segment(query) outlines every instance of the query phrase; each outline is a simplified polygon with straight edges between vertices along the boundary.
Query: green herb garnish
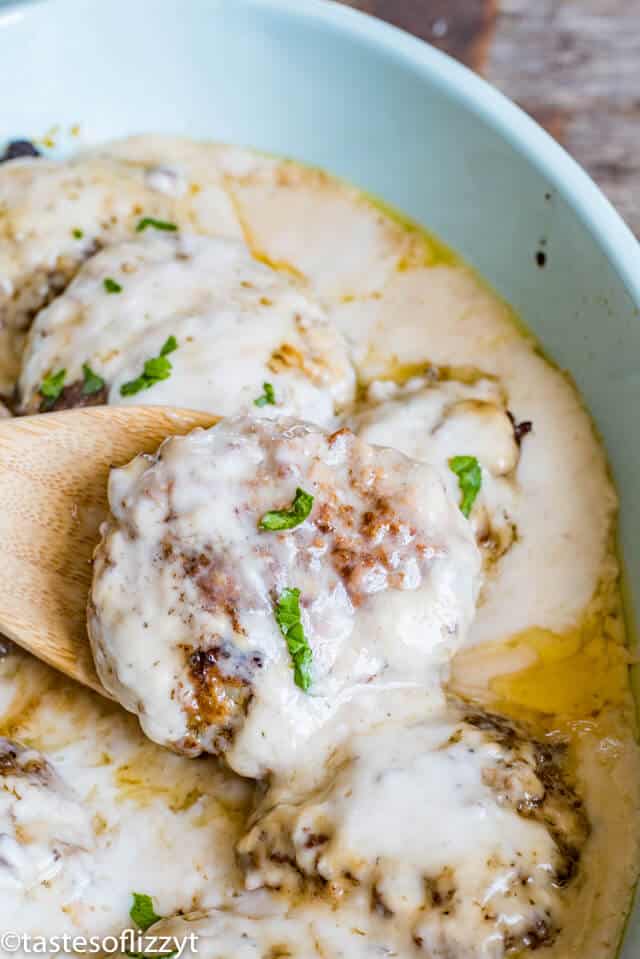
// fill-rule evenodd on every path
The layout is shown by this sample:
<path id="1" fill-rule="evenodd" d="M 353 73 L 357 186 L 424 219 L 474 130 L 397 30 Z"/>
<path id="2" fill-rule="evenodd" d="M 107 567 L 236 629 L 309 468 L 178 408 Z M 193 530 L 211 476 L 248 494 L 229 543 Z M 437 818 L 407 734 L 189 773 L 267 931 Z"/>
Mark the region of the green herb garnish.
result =
<path id="1" fill-rule="evenodd" d="M 123 287 L 116 281 L 112 277 L 108 277 L 104 279 L 103 284 L 104 288 L 107 293 L 113 294 L 122 292 Z"/>
<path id="2" fill-rule="evenodd" d="M 136 227 L 136 232 L 142 232 L 149 227 L 159 230 L 164 231 L 174 232 L 178 230 L 177 225 L 171 222 L 164 221 L 149 217 L 143 217 L 138 223 Z"/>
<path id="3" fill-rule="evenodd" d="M 43 399 L 43 409 L 50 409 L 63 391 L 66 374 L 66 369 L 62 369 L 57 372 L 48 374 L 43 380 L 39 388 L 39 392 Z"/>
<path id="4" fill-rule="evenodd" d="M 84 231 L 79 228 L 75 228 L 72 230 L 72 234 L 75 239 L 82 239 L 84 236 Z"/>
<path id="5" fill-rule="evenodd" d="M 477 459 L 472 456 L 456 456 L 449 459 L 449 467 L 458 478 L 458 482 L 462 497 L 460 505 L 461 512 L 468 518 L 481 486 L 482 478 L 481 470 Z"/>
<path id="6" fill-rule="evenodd" d="M 105 381 L 97 374 L 93 371 L 89 365 L 85 363 L 82 367 L 83 375 L 82 393 L 85 395 L 92 395 L 101 391 L 105 385 Z"/>
<path id="7" fill-rule="evenodd" d="M 254 400 L 254 404 L 258 407 L 263 407 L 266 405 L 274 405 L 276 404 L 274 388 L 270 382 L 263 382 L 263 388 L 264 394 Z"/>
<path id="8" fill-rule="evenodd" d="M 178 949 L 175 949 L 167 953 L 155 953 L 133 952 L 125 949 L 125 955 L 131 959 L 171 959 L 178 955 Z"/>
<path id="9" fill-rule="evenodd" d="M 269 511 L 263 515 L 258 524 L 260 529 L 272 531 L 286 530 L 294 528 L 301 524 L 309 515 L 312 509 L 314 497 L 298 487 L 295 492 L 295 496 L 290 507 L 282 510 Z"/>
<path id="10" fill-rule="evenodd" d="M 149 927 L 163 918 L 156 913 L 153 906 L 152 898 L 145 894 L 133 893 L 133 902 L 131 906 L 129 914 L 131 919 L 141 930 L 146 931 Z"/>
<path id="11" fill-rule="evenodd" d="M 171 959 L 178 955 L 178 949 L 175 949 L 167 953 L 153 953 L 133 952 L 125 949 L 125 955 L 131 959 Z"/>
<path id="12" fill-rule="evenodd" d="M 134 395 L 153 386 L 157 383 L 168 378 L 172 370 L 172 364 L 167 358 L 168 354 L 176 350 L 179 346 L 174 335 L 167 338 L 157 357 L 147 360 L 144 365 L 142 374 L 134 380 L 125 383 L 119 388 L 122 396 Z"/>
<path id="13" fill-rule="evenodd" d="M 299 602 L 300 590 L 296 588 L 285 588 L 280 595 L 275 606 L 275 617 L 281 632 L 286 641 L 294 669 L 294 677 L 296 685 L 306 692 L 311 687 L 311 675 L 312 651 L 304 633 Z"/>
<path id="14" fill-rule="evenodd" d="M 163 345 L 160 352 L 160 356 L 163 357 L 170 353 L 174 351 L 178 348 L 178 344 L 175 336 L 171 334 L 167 339 Z"/>

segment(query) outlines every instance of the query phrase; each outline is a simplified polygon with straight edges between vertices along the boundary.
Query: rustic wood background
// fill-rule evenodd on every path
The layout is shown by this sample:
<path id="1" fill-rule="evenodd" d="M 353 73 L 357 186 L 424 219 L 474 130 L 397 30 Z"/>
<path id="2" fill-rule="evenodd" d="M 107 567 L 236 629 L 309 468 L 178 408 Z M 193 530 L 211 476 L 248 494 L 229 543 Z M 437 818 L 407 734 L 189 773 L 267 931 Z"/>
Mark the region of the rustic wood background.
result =
<path id="1" fill-rule="evenodd" d="M 472 67 L 519 104 L 560 141 L 592 175 L 640 238 L 640 0 L 341 0 L 351 6 L 380 17 L 427 40 Z"/>

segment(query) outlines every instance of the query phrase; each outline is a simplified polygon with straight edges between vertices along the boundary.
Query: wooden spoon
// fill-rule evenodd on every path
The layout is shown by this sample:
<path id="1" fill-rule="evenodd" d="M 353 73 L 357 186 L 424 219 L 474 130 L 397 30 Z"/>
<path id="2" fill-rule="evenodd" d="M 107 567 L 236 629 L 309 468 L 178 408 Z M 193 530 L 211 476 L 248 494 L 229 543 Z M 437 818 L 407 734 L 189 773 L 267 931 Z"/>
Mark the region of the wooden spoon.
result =
<path id="1" fill-rule="evenodd" d="M 124 465 L 139 452 L 154 452 L 165 436 L 188 433 L 192 428 L 213 426 L 219 418 L 206 413 L 159 407 L 102 406 L 0 421 L 0 632 L 55 668 L 107 696 L 97 676 L 90 651 L 86 628 L 86 608 L 92 573 L 91 558 L 99 537 L 99 528 L 107 513 L 107 482 L 110 467 Z"/>

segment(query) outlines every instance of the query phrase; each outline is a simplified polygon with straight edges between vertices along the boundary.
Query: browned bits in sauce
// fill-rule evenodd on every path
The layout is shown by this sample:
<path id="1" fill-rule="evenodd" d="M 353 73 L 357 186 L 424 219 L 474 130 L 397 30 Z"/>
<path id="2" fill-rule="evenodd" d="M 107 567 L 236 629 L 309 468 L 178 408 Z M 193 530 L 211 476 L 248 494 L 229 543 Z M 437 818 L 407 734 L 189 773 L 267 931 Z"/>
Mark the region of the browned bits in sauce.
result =
<path id="1" fill-rule="evenodd" d="M 351 435 L 351 431 L 347 427 L 343 427 L 333 432 L 327 439 L 327 442 L 330 447 L 334 446 L 337 441 L 342 437 L 346 436 L 347 437 Z"/>
<path id="2" fill-rule="evenodd" d="M 518 446 L 520 446 L 524 437 L 532 431 L 533 427 L 532 421 L 526 420 L 518 423 L 511 411 L 507 410 L 507 414 L 512 424 L 515 440 Z"/>
<path id="3" fill-rule="evenodd" d="M 304 844 L 306 849 L 312 849 L 326 844 L 329 840 L 328 836 L 324 834 L 320 834 L 310 833 L 306 840 Z"/>
<path id="4" fill-rule="evenodd" d="M 373 486 L 369 491 L 364 487 L 359 491 L 365 496 L 365 510 L 360 514 L 349 504 L 342 503 L 335 495 L 326 499 L 315 508 L 313 521 L 319 532 L 328 538 L 329 558 L 336 572 L 342 580 L 354 606 L 360 606 L 371 590 L 367 586 L 368 578 L 375 569 L 385 576 L 388 587 L 403 588 L 404 573 L 396 569 L 394 559 L 401 555 L 414 554 L 419 564 L 424 568 L 430 559 L 437 555 L 437 550 L 415 540 L 416 531 L 403 523 L 388 498 L 378 495 Z"/>
<path id="5" fill-rule="evenodd" d="M 268 363 L 268 367 L 276 374 L 288 369 L 297 369 L 305 371 L 304 357 L 300 350 L 291 344 L 283 343 L 278 349 L 273 352 Z"/>
<path id="6" fill-rule="evenodd" d="M 551 946 L 557 937 L 559 929 L 547 919 L 538 916 L 531 925 L 519 934 L 506 934 L 504 941 L 504 948 L 506 953 L 519 951 L 524 948 L 533 951 L 543 947 Z"/>
<path id="7" fill-rule="evenodd" d="M 21 748 L 5 740 L 0 740 L 0 777 L 9 776 L 23 776 L 34 777 L 44 782 L 50 780 L 50 768 L 44 757 L 35 756 L 25 762 L 21 762 L 20 757 Z"/>
<path id="8" fill-rule="evenodd" d="M 265 959 L 292 959 L 293 954 L 289 945 L 285 944 L 276 944 L 271 946 L 265 956 Z"/>
<path id="9" fill-rule="evenodd" d="M 377 496 L 373 500 L 372 508 L 364 512 L 360 525 L 360 531 L 366 539 L 376 539 L 387 532 L 394 536 L 400 535 L 401 529 L 397 516 L 388 498 Z"/>
<path id="10" fill-rule="evenodd" d="M 202 595 L 202 600 L 204 608 L 211 612 L 224 611 L 230 621 L 233 631 L 238 634 L 244 635 L 245 631 L 240 621 L 238 610 L 240 601 L 238 584 L 228 566 L 224 562 L 206 554 L 202 553 L 195 556 L 183 556 L 182 560 L 185 576 L 194 579 Z"/>
<path id="11" fill-rule="evenodd" d="M 511 806 L 520 816 L 540 822 L 549 832 L 556 846 L 558 858 L 555 868 L 554 883 L 559 886 L 567 885 L 576 875 L 583 848 L 592 830 L 584 806 L 566 772 L 566 743 L 560 742 L 551 744 L 528 738 L 526 729 L 502 717 L 486 713 L 468 715 L 466 722 L 491 734 L 513 755 L 500 768 L 492 770 L 483 776 L 484 782 L 498 794 L 500 802 Z M 523 796 L 516 784 L 527 762 L 522 750 L 527 743 L 532 752 L 534 781 Z"/>
<path id="12" fill-rule="evenodd" d="M 453 904 L 456 893 L 456 887 L 453 870 L 445 867 L 439 875 L 434 878 L 425 877 L 425 887 L 427 895 L 427 905 L 432 908 L 441 909 L 445 915 L 450 915 L 453 910 Z"/>
<path id="13" fill-rule="evenodd" d="M 392 918 L 394 914 L 392 911 L 387 905 L 377 887 L 373 885 L 370 898 L 370 908 L 372 912 L 386 919 Z"/>
<path id="14" fill-rule="evenodd" d="M 190 728 L 196 733 L 204 727 L 213 724 L 220 726 L 217 745 L 222 752 L 224 744 L 228 745 L 236 726 L 245 714 L 252 696 L 251 685 L 246 669 L 234 669 L 235 654 L 228 644 L 222 643 L 209 648 L 192 651 L 188 654 L 188 668 L 193 688 L 193 703 L 187 707 Z"/>

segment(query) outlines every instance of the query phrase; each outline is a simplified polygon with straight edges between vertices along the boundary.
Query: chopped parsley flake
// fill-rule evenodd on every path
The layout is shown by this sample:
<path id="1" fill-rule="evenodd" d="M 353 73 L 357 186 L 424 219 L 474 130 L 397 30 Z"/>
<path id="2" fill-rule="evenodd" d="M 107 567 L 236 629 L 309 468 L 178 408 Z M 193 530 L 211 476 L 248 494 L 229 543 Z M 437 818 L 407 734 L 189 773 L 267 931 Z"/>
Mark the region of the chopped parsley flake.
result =
<path id="1" fill-rule="evenodd" d="M 105 381 L 97 374 L 93 371 L 89 365 L 85 363 L 82 367 L 83 375 L 82 393 L 85 395 L 92 395 L 101 391 L 105 385 Z"/>
<path id="2" fill-rule="evenodd" d="M 160 351 L 160 356 L 163 357 L 170 353 L 174 351 L 178 348 L 178 344 L 175 336 L 172 335 L 168 337 Z"/>
<path id="3" fill-rule="evenodd" d="M 125 383 L 119 388 L 122 396 L 134 395 L 153 386 L 157 383 L 170 377 L 173 366 L 166 356 L 178 348 L 178 343 L 174 335 L 168 337 L 160 351 L 159 355 L 146 361 L 143 368 L 143 373 L 134 380 Z"/>
<path id="4" fill-rule="evenodd" d="M 458 478 L 458 482 L 462 497 L 460 504 L 461 512 L 468 518 L 482 483 L 482 476 L 479 463 L 475 457 L 462 455 L 453 457 L 449 461 L 449 467 Z"/>
<path id="5" fill-rule="evenodd" d="M 43 380 L 38 391 L 43 398 L 41 408 L 44 410 L 50 409 L 59 397 L 63 390 L 66 376 L 66 369 L 62 369 L 57 372 L 48 374 Z"/>
<path id="6" fill-rule="evenodd" d="M 263 407 L 267 405 L 276 405 L 275 394 L 274 389 L 272 384 L 268 382 L 263 382 L 263 394 L 254 400 L 254 405 L 258 407 Z"/>
<path id="7" fill-rule="evenodd" d="M 258 524 L 260 529 L 272 531 L 286 530 L 294 528 L 301 524 L 309 515 L 312 509 L 314 496 L 297 487 L 291 507 L 286 509 L 270 511 L 264 514 Z"/>
<path id="8" fill-rule="evenodd" d="M 105 291 L 110 294 L 114 294 L 122 292 L 123 287 L 115 280 L 110 277 L 104 278 L 103 284 Z"/>
<path id="9" fill-rule="evenodd" d="M 81 239 L 84 237 L 84 233 L 83 229 L 75 228 L 72 230 L 72 234 L 75 239 Z"/>
<path id="10" fill-rule="evenodd" d="M 167 953 L 153 952 L 155 953 L 133 952 L 125 949 L 125 955 L 131 959 L 171 959 L 178 955 L 178 949 L 175 949 Z"/>
<path id="11" fill-rule="evenodd" d="M 156 913 L 153 906 L 152 898 L 147 894 L 132 893 L 133 899 L 129 914 L 131 919 L 141 930 L 146 931 L 149 927 L 163 918 Z"/>
<path id="12" fill-rule="evenodd" d="M 179 229 L 176 224 L 170 222 L 164 221 L 150 217 L 143 217 L 138 223 L 136 227 L 136 232 L 142 232 L 149 227 L 162 231 L 175 232 Z"/>
<path id="13" fill-rule="evenodd" d="M 280 595 L 275 606 L 275 617 L 281 632 L 286 641 L 293 665 L 295 684 L 307 693 L 311 685 L 311 676 L 312 652 L 304 633 L 299 602 L 300 590 L 296 588 L 285 588 Z"/>

